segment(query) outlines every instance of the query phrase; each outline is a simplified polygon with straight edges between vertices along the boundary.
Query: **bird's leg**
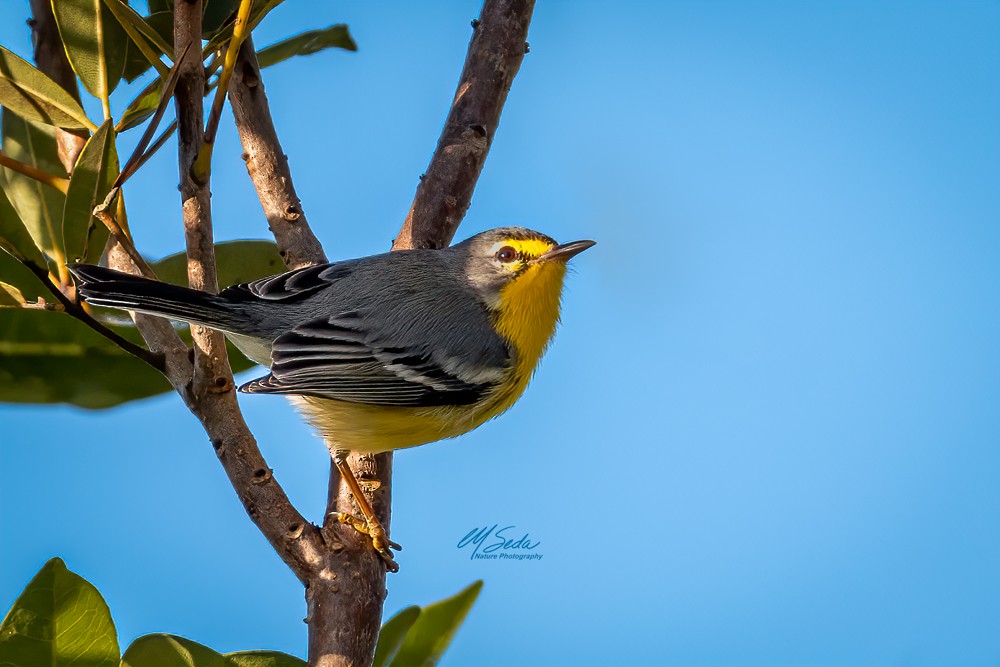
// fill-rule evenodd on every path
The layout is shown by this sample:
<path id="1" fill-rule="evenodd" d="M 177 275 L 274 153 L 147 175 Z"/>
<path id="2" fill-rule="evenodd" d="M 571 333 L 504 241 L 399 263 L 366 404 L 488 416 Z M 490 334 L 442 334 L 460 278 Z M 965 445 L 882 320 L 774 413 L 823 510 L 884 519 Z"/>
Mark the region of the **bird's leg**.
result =
<path id="1" fill-rule="evenodd" d="M 337 450 L 332 453 L 333 460 L 342 478 L 346 482 L 355 502 L 363 516 L 363 520 L 353 515 L 341 512 L 336 512 L 329 514 L 335 521 L 349 525 L 371 538 L 373 546 L 382 558 L 390 572 L 398 572 L 398 566 L 390 549 L 401 550 L 401 546 L 391 541 L 378 520 L 360 485 L 346 460 L 349 452 L 342 450 Z"/>

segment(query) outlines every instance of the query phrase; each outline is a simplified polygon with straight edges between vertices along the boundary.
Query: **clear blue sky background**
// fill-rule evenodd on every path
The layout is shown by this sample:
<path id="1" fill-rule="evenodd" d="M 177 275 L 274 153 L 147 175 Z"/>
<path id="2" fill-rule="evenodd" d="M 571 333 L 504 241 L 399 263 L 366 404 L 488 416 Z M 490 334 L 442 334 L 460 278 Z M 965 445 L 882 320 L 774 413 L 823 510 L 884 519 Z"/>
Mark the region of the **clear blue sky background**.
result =
<path id="1" fill-rule="evenodd" d="M 444 660 L 445 665 L 996 665 L 1000 659 L 1000 420 L 997 412 L 1000 377 L 1000 3 L 989 2 L 575 2 L 540 0 L 532 26 L 531 44 L 461 236 L 510 222 L 536 227 L 562 240 L 596 238 L 600 245 L 578 258 L 566 292 L 563 326 L 532 387 L 511 413 L 468 436 L 397 455 L 392 535 L 405 545 L 399 574 L 390 578 L 387 612 L 447 596 L 477 578 L 486 579 L 482 597 Z M 198 424 L 172 395 L 101 413 L 50 407 L 0 406 L 0 606 L 6 608 L 45 559 L 58 554 L 105 593 L 125 643 L 147 631 L 177 632 L 222 650 L 268 647 L 302 654 L 306 635 L 301 588 L 246 518 Z M 296 31 L 347 21 L 360 45 L 359 53 L 327 52 L 280 65 L 265 74 L 268 94 L 305 208 L 332 257 L 345 258 L 387 250 L 433 148 L 462 64 L 478 2 L 288 2 L 255 35 L 259 46 Z M 242 405 L 279 479 L 308 517 L 321 518 L 327 455 L 283 400 L 246 396 Z M 182 248 L 174 158 L 164 150 L 128 188 L 141 249 L 156 257 Z M 219 239 L 267 236 L 231 124 L 224 122 L 216 157 L 213 201 Z M 468 529 L 494 523 L 516 525 L 541 541 L 539 563 L 475 562 L 455 546 Z M 4 0 L 0 42 L 27 54 L 26 2 Z"/>

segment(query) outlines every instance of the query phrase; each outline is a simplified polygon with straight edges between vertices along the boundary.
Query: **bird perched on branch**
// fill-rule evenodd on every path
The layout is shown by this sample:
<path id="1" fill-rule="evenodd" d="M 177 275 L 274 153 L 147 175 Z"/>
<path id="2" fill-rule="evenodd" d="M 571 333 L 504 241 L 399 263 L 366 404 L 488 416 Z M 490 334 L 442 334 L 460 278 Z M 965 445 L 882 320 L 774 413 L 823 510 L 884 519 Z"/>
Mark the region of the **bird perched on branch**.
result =
<path id="1" fill-rule="evenodd" d="M 397 569 L 389 547 L 399 548 L 388 539 L 345 460 L 349 451 L 377 453 L 415 446 L 465 433 L 509 409 L 524 391 L 556 328 L 567 260 L 595 244 L 585 240 L 560 245 L 544 234 L 517 226 L 487 230 L 449 248 L 405 250 L 299 269 L 228 288 L 215 295 L 90 265 L 70 265 L 81 296 L 91 304 L 156 315 L 222 330 L 248 358 L 270 369 L 270 374 L 239 387 L 244 393 L 287 394 L 327 442 L 337 466 L 349 486 L 364 519 L 339 514 L 337 518 L 368 534 L 391 571 Z"/>

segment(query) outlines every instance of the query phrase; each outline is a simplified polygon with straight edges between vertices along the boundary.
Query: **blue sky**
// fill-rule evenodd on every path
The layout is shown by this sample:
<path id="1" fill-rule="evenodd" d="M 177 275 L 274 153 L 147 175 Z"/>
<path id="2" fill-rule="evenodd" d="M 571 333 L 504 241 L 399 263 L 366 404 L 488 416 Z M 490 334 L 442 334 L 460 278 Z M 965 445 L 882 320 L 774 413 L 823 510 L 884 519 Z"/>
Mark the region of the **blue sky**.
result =
<path id="1" fill-rule="evenodd" d="M 509 414 L 460 439 L 400 453 L 396 459 L 393 538 L 404 544 L 400 573 L 390 577 L 387 611 L 444 597 L 480 577 L 487 582 L 479 602 L 444 660 L 444 665 L 995 665 L 1000 659 L 1000 421 L 997 410 L 1000 381 L 1000 189 L 1000 5 L 996 2 L 580 2 L 539 2 L 525 60 L 460 238 L 489 227 L 524 223 L 564 240 L 595 238 L 600 245 L 577 258 L 566 292 L 562 329 L 527 394 Z M 177 632 L 222 650 L 270 647 L 302 654 L 306 633 L 301 589 L 245 516 L 199 426 L 172 395 L 101 413 L 49 407 L 1 406 L 0 606 L 6 607 L 45 559 L 58 554 L 105 593 L 125 643 L 147 631 Z M 360 47 L 359 53 L 325 52 L 265 72 L 268 95 L 305 209 L 332 258 L 385 251 L 402 221 L 451 99 L 479 3 L 316 3 L 288 0 L 255 36 L 259 47 L 299 30 L 347 21 Z M 326 454 L 287 404 L 272 397 L 244 397 L 244 409 L 277 476 L 306 515 L 318 520 L 325 492 Z M 129 184 L 130 217 L 142 249 L 154 258 L 183 248 L 173 156 L 166 150 Z M 216 149 L 213 204 L 218 238 L 267 237 L 227 114 Z M 473 526 L 515 525 L 541 541 L 537 563 L 474 561 L 455 545 Z M 0 25 L 0 43 L 28 54 L 27 28 L 15 19 Z M 6 15 L 27 15 L 27 2 L 2 0 Z"/>

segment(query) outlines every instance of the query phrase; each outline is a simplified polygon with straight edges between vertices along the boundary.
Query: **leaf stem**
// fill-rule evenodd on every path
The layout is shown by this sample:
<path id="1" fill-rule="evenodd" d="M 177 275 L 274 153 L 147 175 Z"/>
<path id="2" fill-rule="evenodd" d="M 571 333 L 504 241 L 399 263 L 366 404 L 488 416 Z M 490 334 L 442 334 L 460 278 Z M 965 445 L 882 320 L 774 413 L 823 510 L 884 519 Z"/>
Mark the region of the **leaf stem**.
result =
<path id="1" fill-rule="evenodd" d="M 211 161 L 215 137 L 220 120 L 222 110 L 228 90 L 231 77 L 236 64 L 239 51 L 244 40 L 249 33 L 248 24 L 253 0 L 241 0 L 236 21 L 233 28 L 233 35 L 227 47 L 223 68 L 219 77 L 218 85 L 206 125 L 201 147 L 192 168 L 192 176 L 198 184 L 207 182 L 211 167 Z"/>
<path id="2" fill-rule="evenodd" d="M 7 167 L 39 182 L 49 186 L 59 191 L 65 195 L 68 191 L 69 179 L 60 177 L 36 168 L 32 166 L 0 153 L 0 166 Z"/>

